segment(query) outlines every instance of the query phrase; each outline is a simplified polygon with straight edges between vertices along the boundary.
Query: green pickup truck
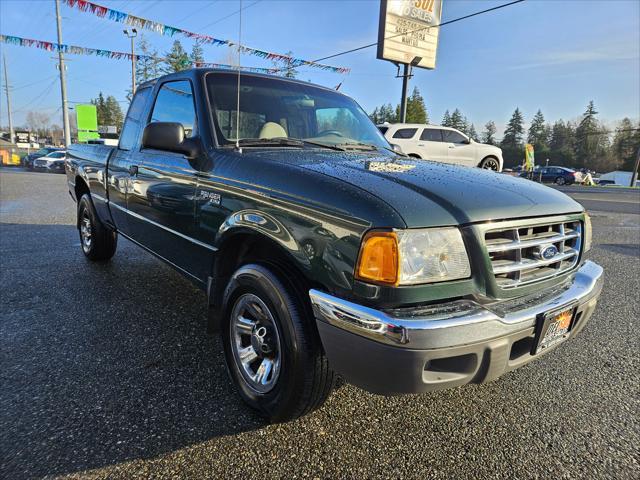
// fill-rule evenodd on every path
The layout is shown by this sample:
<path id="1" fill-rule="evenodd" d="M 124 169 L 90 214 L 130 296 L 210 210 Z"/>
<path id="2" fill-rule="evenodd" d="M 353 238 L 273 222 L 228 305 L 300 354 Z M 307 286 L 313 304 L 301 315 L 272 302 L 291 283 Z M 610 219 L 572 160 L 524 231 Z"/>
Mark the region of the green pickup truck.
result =
<path id="1" fill-rule="evenodd" d="M 582 207 L 564 194 L 533 182 L 488 171 L 409 158 L 397 153 L 354 100 L 331 89 L 285 78 L 207 69 L 196 69 L 173 74 L 140 85 L 130 105 L 118 146 L 84 145 L 69 148 L 66 166 L 70 194 L 77 203 L 77 221 L 83 252 L 90 261 L 106 261 L 114 255 L 119 236 L 135 243 L 179 271 L 205 291 L 209 307 L 209 331 L 220 333 L 229 374 L 243 400 L 273 421 L 285 421 L 305 414 L 322 405 L 339 378 L 371 392 L 386 395 L 422 392 L 489 381 L 544 354 L 583 329 L 594 310 L 602 287 L 602 268 L 584 258 L 591 245 L 591 224 Z"/>

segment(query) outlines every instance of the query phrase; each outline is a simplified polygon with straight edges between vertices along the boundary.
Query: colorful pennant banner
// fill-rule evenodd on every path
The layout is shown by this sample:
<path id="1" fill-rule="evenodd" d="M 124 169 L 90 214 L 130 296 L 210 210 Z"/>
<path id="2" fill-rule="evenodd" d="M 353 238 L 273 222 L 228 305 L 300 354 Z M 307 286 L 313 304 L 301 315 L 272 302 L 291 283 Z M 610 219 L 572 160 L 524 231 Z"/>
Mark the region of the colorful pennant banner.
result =
<path id="1" fill-rule="evenodd" d="M 61 52 L 66 54 L 83 55 L 92 55 L 114 59 L 125 59 L 131 61 L 132 57 L 130 53 L 100 49 L 89 48 L 58 43 L 0 34 L 0 43 L 15 45 L 25 47 L 31 47 L 40 49 L 51 52 Z M 233 70 L 237 70 L 237 66 L 217 63 L 197 62 L 193 66 L 198 67 L 213 68 Z M 241 67 L 241 70 L 258 73 L 274 73 L 279 70 L 274 68 L 247 67 Z M 145 60 L 154 60 L 158 62 L 165 60 L 164 58 L 141 55 L 135 55 L 136 61 Z"/>
<path id="2" fill-rule="evenodd" d="M 167 36 L 173 36 L 177 34 L 208 44 L 219 46 L 239 47 L 240 52 L 269 60 L 287 63 L 287 68 L 294 68 L 302 66 L 307 66 L 342 74 L 350 73 L 350 69 L 345 67 L 336 67 L 289 56 L 248 47 L 228 40 L 218 39 L 208 35 L 196 33 L 143 18 L 135 16 L 94 3 L 84 0 L 63 0 L 63 3 L 71 8 L 75 8 L 83 12 L 87 12 L 101 18 L 105 18 L 137 28 L 144 29 Z"/>

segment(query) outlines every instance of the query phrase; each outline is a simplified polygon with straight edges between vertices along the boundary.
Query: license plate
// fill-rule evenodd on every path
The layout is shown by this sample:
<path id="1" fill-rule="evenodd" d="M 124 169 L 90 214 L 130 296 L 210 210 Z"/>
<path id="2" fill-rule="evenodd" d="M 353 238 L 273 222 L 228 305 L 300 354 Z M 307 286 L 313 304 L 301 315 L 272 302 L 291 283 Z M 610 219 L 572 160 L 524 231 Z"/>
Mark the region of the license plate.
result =
<path id="1" fill-rule="evenodd" d="M 563 341 L 568 337 L 572 326 L 575 309 L 574 307 L 566 308 L 544 314 L 539 317 L 536 332 L 536 338 L 534 345 L 533 354 L 539 353 Z"/>

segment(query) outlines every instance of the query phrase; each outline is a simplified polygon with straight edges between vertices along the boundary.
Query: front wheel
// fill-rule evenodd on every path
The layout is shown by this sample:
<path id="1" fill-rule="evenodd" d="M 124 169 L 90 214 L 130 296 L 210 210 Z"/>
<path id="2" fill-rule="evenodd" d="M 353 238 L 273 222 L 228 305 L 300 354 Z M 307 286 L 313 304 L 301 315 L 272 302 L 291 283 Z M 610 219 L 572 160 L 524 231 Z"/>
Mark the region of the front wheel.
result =
<path id="1" fill-rule="evenodd" d="M 492 157 L 488 157 L 484 159 L 483 159 L 480 165 L 480 168 L 485 169 L 486 169 L 498 172 L 500 169 L 500 165 L 498 160 Z"/>
<path id="2" fill-rule="evenodd" d="M 224 298 L 225 318 L 222 325 L 222 338 L 228 372 L 243 400 L 251 407 L 257 410 L 271 422 L 287 421 L 307 414 L 322 405 L 334 386 L 334 373 L 330 369 L 312 318 L 306 318 L 303 301 L 292 286 L 285 286 L 285 277 L 261 265 L 251 264 L 242 267 L 235 272 L 226 289 Z"/>
<path id="3" fill-rule="evenodd" d="M 82 250 L 84 254 L 89 260 L 96 261 L 106 261 L 114 256 L 117 246 L 117 233 L 102 224 L 98 217 L 89 195 L 85 194 L 80 199 L 77 212 L 78 218 L 78 226 Z"/>

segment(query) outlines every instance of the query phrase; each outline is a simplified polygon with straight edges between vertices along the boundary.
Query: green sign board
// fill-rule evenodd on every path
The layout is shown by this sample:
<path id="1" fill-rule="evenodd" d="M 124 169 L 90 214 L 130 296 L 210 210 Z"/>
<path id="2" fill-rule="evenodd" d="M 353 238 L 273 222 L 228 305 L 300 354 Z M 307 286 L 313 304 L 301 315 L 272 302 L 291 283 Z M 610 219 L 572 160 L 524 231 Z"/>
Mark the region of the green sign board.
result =
<path id="1" fill-rule="evenodd" d="M 97 110 L 95 105 L 86 105 L 77 105 L 76 108 L 77 122 L 77 126 L 78 130 L 93 131 L 97 132 L 98 128 L 97 121 Z"/>
<path id="2" fill-rule="evenodd" d="M 78 135 L 78 142 L 86 142 L 91 139 L 101 138 L 98 132 L 97 117 L 97 110 L 95 105 L 87 104 L 83 104 L 75 106 L 76 112 Z"/>
<path id="3" fill-rule="evenodd" d="M 86 131 L 80 131 L 79 129 L 78 134 L 78 142 L 83 143 L 87 142 L 88 140 L 101 138 L 98 132 Z"/>

